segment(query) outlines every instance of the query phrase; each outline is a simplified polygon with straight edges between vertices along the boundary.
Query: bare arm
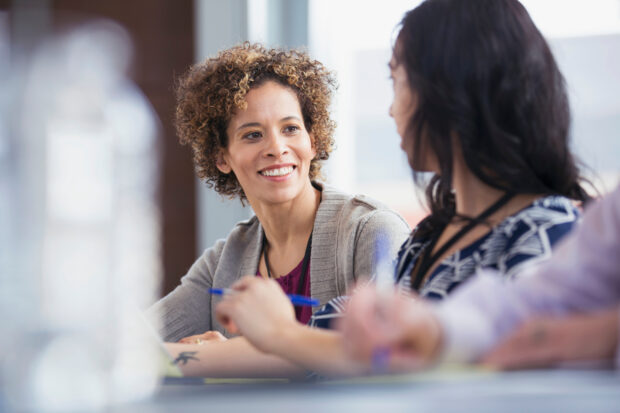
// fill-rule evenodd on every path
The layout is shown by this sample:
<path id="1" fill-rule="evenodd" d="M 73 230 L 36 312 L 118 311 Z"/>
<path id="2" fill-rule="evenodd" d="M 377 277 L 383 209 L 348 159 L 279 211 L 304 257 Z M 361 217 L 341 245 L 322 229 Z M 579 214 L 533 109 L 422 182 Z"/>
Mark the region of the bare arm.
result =
<path id="1" fill-rule="evenodd" d="M 333 377 L 357 375 L 366 372 L 365 366 L 356 362 L 345 353 L 341 334 L 335 331 L 313 328 L 297 323 L 295 327 L 282 330 L 278 340 L 271 340 L 267 349 L 270 353 L 275 354 L 322 375 Z"/>
<path id="2" fill-rule="evenodd" d="M 185 376 L 210 377 L 303 377 L 307 374 L 303 368 L 274 355 L 266 354 L 255 348 L 243 337 L 235 337 L 223 342 L 211 342 L 200 344 L 166 343 L 166 348 Z"/>

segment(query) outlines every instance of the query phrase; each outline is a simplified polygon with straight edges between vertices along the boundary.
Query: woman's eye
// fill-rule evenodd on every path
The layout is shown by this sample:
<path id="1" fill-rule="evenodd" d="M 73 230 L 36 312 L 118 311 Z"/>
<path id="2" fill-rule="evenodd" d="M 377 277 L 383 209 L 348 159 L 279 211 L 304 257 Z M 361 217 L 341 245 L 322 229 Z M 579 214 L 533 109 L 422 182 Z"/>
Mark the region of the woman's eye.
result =
<path id="1" fill-rule="evenodd" d="M 285 133 L 293 133 L 298 131 L 299 129 L 300 131 L 300 127 L 299 127 L 295 125 L 290 125 L 284 128 L 284 130 Z"/>
<path id="2" fill-rule="evenodd" d="M 256 131 L 255 132 L 251 132 L 244 135 L 243 138 L 246 139 L 254 140 L 259 138 L 261 137 L 261 133 Z"/>

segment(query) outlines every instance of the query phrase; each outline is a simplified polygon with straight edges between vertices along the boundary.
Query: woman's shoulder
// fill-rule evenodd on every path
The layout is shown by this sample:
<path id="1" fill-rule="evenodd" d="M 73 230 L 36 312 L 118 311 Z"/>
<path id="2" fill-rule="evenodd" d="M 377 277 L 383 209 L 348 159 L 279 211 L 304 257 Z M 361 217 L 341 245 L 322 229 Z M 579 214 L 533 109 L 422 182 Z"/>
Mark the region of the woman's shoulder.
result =
<path id="1" fill-rule="evenodd" d="M 557 195 L 547 195 L 539 198 L 521 210 L 505 219 L 493 230 L 491 235 L 485 244 L 498 243 L 498 238 L 505 239 L 498 244 L 504 245 L 505 252 L 513 253 L 518 250 L 538 251 L 538 254 L 546 254 L 561 239 L 571 231 L 582 215 L 570 199 Z"/>
<path id="2" fill-rule="evenodd" d="M 245 220 L 240 221 L 235 224 L 229 233 L 226 238 L 218 239 L 215 244 L 205 250 L 202 255 L 202 259 L 213 260 L 218 260 L 222 254 L 226 255 L 241 256 L 247 248 L 251 248 L 262 239 L 262 231 L 260 227 L 260 223 L 255 215 Z"/>
<path id="3" fill-rule="evenodd" d="M 524 214 L 547 213 L 548 214 L 562 214 L 568 216 L 579 216 L 580 213 L 574 201 L 562 195 L 547 195 L 539 198 L 520 212 Z"/>
<path id="4" fill-rule="evenodd" d="M 564 196 L 554 195 L 547 195 L 539 198 L 521 210 L 506 219 L 498 226 L 498 230 L 508 235 L 512 235 L 520 233 L 532 233 L 549 232 L 555 229 L 563 228 L 562 233 L 570 231 L 575 223 L 579 220 L 581 213 L 572 201 Z"/>
<path id="5" fill-rule="evenodd" d="M 256 215 L 252 215 L 252 216 L 245 220 L 240 221 L 235 224 L 224 241 L 229 242 L 234 242 L 238 241 L 245 242 L 249 241 L 249 239 L 256 238 L 262 236 L 261 233 L 260 223 Z"/>
<path id="6" fill-rule="evenodd" d="M 529 205 L 518 212 L 502 221 L 483 242 L 481 248 L 487 252 L 486 261 L 498 259 L 500 271 L 508 275 L 520 272 L 524 265 L 529 265 L 550 257 L 554 246 L 565 236 L 570 233 L 580 217 L 580 213 L 571 200 L 562 196 L 552 195 L 539 198 Z"/>
<path id="7" fill-rule="evenodd" d="M 377 200 L 368 196 L 361 194 L 353 194 L 343 191 L 324 183 L 319 183 L 315 182 L 314 184 L 320 188 L 322 193 L 321 203 L 325 202 L 338 205 L 351 207 L 352 208 L 361 208 L 369 210 L 385 209 L 390 210 L 388 206 Z"/>
<path id="8" fill-rule="evenodd" d="M 394 250 L 406 239 L 410 231 L 409 225 L 403 217 L 395 211 L 384 204 L 370 197 L 363 195 L 352 195 L 335 189 L 323 184 L 322 189 L 322 199 L 315 220 L 315 234 L 328 238 L 333 238 L 347 242 L 352 240 L 367 239 L 374 243 L 377 237 L 384 236 L 390 240 L 390 244 L 396 243 Z"/>
<path id="9" fill-rule="evenodd" d="M 406 221 L 394 210 L 385 204 L 371 197 L 361 194 L 351 194 L 337 189 L 323 183 L 317 184 L 321 187 L 322 193 L 321 204 L 319 208 L 319 212 L 326 211 L 331 211 L 341 216 L 347 216 L 353 218 L 358 218 L 379 213 L 379 215 L 389 215 L 397 219 L 407 226 Z"/>

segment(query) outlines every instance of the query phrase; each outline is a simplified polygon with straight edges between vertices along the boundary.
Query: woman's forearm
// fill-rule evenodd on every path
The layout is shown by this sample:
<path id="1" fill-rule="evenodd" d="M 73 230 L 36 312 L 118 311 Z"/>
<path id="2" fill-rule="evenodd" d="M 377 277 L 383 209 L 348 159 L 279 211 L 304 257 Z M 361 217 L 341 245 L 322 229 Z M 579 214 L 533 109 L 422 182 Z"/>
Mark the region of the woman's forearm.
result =
<path id="1" fill-rule="evenodd" d="M 307 374 L 304 369 L 275 355 L 263 353 L 250 344 L 244 337 L 236 337 L 223 342 L 209 342 L 201 344 L 166 343 L 166 348 L 185 376 L 211 377 L 303 377 Z"/>
<path id="2" fill-rule="evenodd" d="M 366 371 L 364 367 L 347 356 L 343 347 L 342 336 L 339 332 L 309 327 L 305 325 L 296 324 L 294 328 L 287 328 L 280 333 L 267 350 L 271 354 L 279 356 L 310 371 L 313 371 L 326 376 L 347 376 L 360 374 Z"/>

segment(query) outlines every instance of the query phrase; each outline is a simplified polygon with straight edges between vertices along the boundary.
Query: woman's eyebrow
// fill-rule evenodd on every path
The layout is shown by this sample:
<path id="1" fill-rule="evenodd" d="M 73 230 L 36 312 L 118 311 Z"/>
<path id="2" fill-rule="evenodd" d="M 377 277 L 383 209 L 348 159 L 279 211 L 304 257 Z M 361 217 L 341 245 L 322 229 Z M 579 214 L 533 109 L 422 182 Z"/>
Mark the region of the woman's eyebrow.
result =
<path id="1" fill-rule="evenodd" d="M 301 121 L 301 119 L 297 116 L 288 116 L 283 118 L 279 121 L 284 122 L 290 120 L 294 120 Z"/>
<path id="2" fill-rule="evenodd" d="M 239 126 L 236 130 L 238 131 L 245 128 L 252 127 L 257 127 L 261 126 L 260 123 L 256 122 L 251 122 L 249 123 L 245 123 Z"/>
<path id="3" fill-rule="evenodd" d="M 252 127 L 258 127 L 263 126 L 258 122 L 250 122 L 242 124 L 238 127 L 237 127 L 236 131 L 238 131 L 245 128 Z M 292 116 L 287 116 L 281 119 L 280 122 L 285 122 L 291 120 L 296 120 L 301 122 L 301 118 L 297 116 L 291 115 Z"/>

